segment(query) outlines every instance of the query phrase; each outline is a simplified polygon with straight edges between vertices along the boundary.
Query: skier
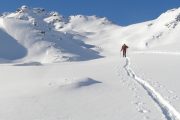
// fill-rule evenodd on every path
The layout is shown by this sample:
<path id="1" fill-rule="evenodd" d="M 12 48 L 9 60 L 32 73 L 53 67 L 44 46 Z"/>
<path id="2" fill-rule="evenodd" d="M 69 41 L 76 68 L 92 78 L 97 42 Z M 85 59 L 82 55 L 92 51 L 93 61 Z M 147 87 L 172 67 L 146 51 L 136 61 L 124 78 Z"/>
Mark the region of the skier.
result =
<path id="1" fill-rule="evenodd" d="M 126 44 L 124 44 L 121 49 L 122 52 L 123 50 L 123 57 L 126 57 L 126 52 L 128 47 L 129 48 Z"/>

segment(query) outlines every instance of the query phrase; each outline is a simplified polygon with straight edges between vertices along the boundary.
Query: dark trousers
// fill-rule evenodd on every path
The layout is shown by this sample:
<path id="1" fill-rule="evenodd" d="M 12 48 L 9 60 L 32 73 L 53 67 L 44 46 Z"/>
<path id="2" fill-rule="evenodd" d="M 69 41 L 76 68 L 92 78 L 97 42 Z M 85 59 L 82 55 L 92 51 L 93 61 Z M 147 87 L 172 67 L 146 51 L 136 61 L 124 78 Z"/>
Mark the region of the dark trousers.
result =
<path id="1" fill-rule="evenodd" d="M 126 57 L 126 52 L 127 51 L 123 50 L 123 57 Z"/>

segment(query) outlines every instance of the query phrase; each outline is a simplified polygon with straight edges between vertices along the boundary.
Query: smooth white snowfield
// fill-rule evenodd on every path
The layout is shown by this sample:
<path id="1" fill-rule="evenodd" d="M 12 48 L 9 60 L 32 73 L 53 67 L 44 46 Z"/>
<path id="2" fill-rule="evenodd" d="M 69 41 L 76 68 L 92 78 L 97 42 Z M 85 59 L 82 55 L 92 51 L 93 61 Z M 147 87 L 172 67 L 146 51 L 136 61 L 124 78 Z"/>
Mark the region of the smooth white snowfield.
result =
<path id="1" fill-rule="evenodd" d="M 26 6 L 21 6 L 16 12 L 3 14 L 0 18 L 0 64 L 0 102 L 0 120 L 180 120 L 180 89 L 179 85 L 180 51 L 179 33 L 180 29 L 180 8 L 167 11 L 154 20 L 124 27 L 113 24 L 105 18 L 99 18 L 95 16 L 89 16 L 77 15 L 66 18 L 56 12 L 49 12 L 42 8 L 30 8 Z M 122 54 L 120 54 L 120 48 L 123 43 L 127 43 L 129 47 L 128 52 L 128 58 L 122 58 Z"/>
<path id="2" fill-rule="evenodd" d="M 1 80 L 0 89 L 1 87 L 1 99 L 0 118 L 7 120 L 17 120 L 21 119 L 32 120 L 62 120 L 67 120 L 71 119 L 76 120 L 81 120 L 85 119 L 90 120 L 92 119 L 97 120 L 107 120 L 111 119 L 115 120 L 124 119 L 130 120 L 132 119 L 136 120 L 149 118 L 150 119 L 158 119 L 164 117 L 161 113 L 156 107 L 153 102 L 146 93 L 141 87 L 136 85 L 130 77 L 128 77 L 126 71 L 122 68 L 125 64 L 125 59 L 121 59 L 112 57 L 114 58 L 101 59 L 85 62 L 78 62 L 53 64 L 44 66 L 23 66 L 1 65 L 0 70 L 2 71 L 0 76 Z"/>
<path id="3" fill-rule="evenodd" d="M 130 61 L 127 57 L 126 61 L 126 65 L 124 67 L 126 70 L 128 75 L 137 81 L 138 85 L 139 84 L 146 90 L 150 97 L 152 97 L 152 98 L 159 106 L 166 117 L 168 119 L 177 120 L 175 119 L 180 119 L 180 113 L 166 100 L 152 87 L 154 86 L 152 86 L 147 82 L 144 80 L 140 78 L 134 73 L 130 67 Z"/>
<path id="4" fill-rule="evenodd" d="M 129 77 L 124 67 L 126 64 L 126 59 L 118 57 L 113 57 L 109 58 L 104 58 L 90 61 L 78 62 L 70 62 L 36 66 L 28 66 L 24 65 L 12 66 L 12 64 L 2 64 L 0 67 L 1 72 L 0 79 L 1 77 L 0 91 L 1 95 L 0 97 L 1 101 L 0 116 L 1 120 L 17 120 L 21 119 L 34 120 L 50 120 L 48 119 L 57 120 L 67 120 L 71 119 L 76 120 L 90 119 L 99 120 L 107 120 L 111 119 L 116 120 L 122 119 L 131 120 L 148 119 L 152 120 L 156 119 L 161 120 L 179 120 L 174 117 L 167 117 L 172 110 L 168 107 L 166 112 L 161 110 L 165 101 L 161 101 L 158 104 L 150 95 L 147 90 L 137 83 L 133 78 Z M 138 58 L 146 58 L 146 55 L 137 55 L 133 53 L 129 55 L 132 59 L 131 66 L 142 70 L 142 71 L 137 70 L 137 74 L 143 76 L 143 80 L 148 82 L 156 93 L 161 95 L 162 99 L 169 101 L 168 106 L 172 106 L 176 111 L 180 110 L 179 94 L 179 86 L 177 85 L 179 76 L 177 71 L 172 77 L 171 74 L 163 74 L 164 77 L 177 78 L 165 81 L 155 76 L 161 72 L 153 68 L 148 71 L 153 70 L 155 74 L 143 75 L 141 74 L 148 72 L 144 64 L 146 61 Z M 173 60 L 177 63 L 172 63 L 163 59 L 170 65 L 178 65 L 174 69 L 178 71 L 179 59 Z M 153 59 L 157 59 L 162 57 L 154 55 Z M 163 68 L 170 69 L 173 73 L 173 69 L 168 66 Z M 149 61 L 147 64 L 153 66 L 153 62 Z M 160 66 L 165 65 L 160 62 Z M 169 81 L 173 86 L 169 85 Z M 169 58 L 169 55 L 165 56 Z M 138 64 L 139 61 L 142 64 Z M 146 72 L 143 72 L 144 68 Z"/>

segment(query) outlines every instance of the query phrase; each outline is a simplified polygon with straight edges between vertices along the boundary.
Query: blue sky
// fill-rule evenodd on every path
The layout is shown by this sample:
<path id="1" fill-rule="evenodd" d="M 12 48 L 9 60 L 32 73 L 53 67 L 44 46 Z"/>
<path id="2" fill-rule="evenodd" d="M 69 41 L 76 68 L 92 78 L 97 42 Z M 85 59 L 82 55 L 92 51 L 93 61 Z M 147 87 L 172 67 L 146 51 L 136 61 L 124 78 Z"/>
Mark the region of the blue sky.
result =
<path id="1" fill-rule="evenodd" d="M 153 19 L 157 17 L 163 12 L 164 12 L 169 9 L 180 7 L 180 0 L 0 0 L 0 11 L 1 13 L 7 11 L 14 11 L 19 7 L 25 4 L 29 6 L 30 7 L 42 7 L 48 10 L 54 11 L 58 11 L 59 12 L 65 16 L 80 14 L 87 15 L 96 15 L 102 17 L 106 17 L 110 20 L 115 23 L 123 26 Z"/>

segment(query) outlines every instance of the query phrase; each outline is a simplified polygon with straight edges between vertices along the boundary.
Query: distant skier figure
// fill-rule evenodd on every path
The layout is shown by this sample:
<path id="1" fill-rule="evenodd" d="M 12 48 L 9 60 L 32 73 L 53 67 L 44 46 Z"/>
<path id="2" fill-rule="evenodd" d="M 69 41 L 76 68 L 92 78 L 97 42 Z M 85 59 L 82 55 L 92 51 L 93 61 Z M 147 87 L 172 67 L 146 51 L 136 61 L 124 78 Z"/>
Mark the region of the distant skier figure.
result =
<path id="1" fill-rule="evenodd" d="M 123 57 L 126 57 L 126 52 L 128 47 L 129 48 L 126 44 L 124 44 L 121 49 L 122 52 L 123 50 Z"/>

